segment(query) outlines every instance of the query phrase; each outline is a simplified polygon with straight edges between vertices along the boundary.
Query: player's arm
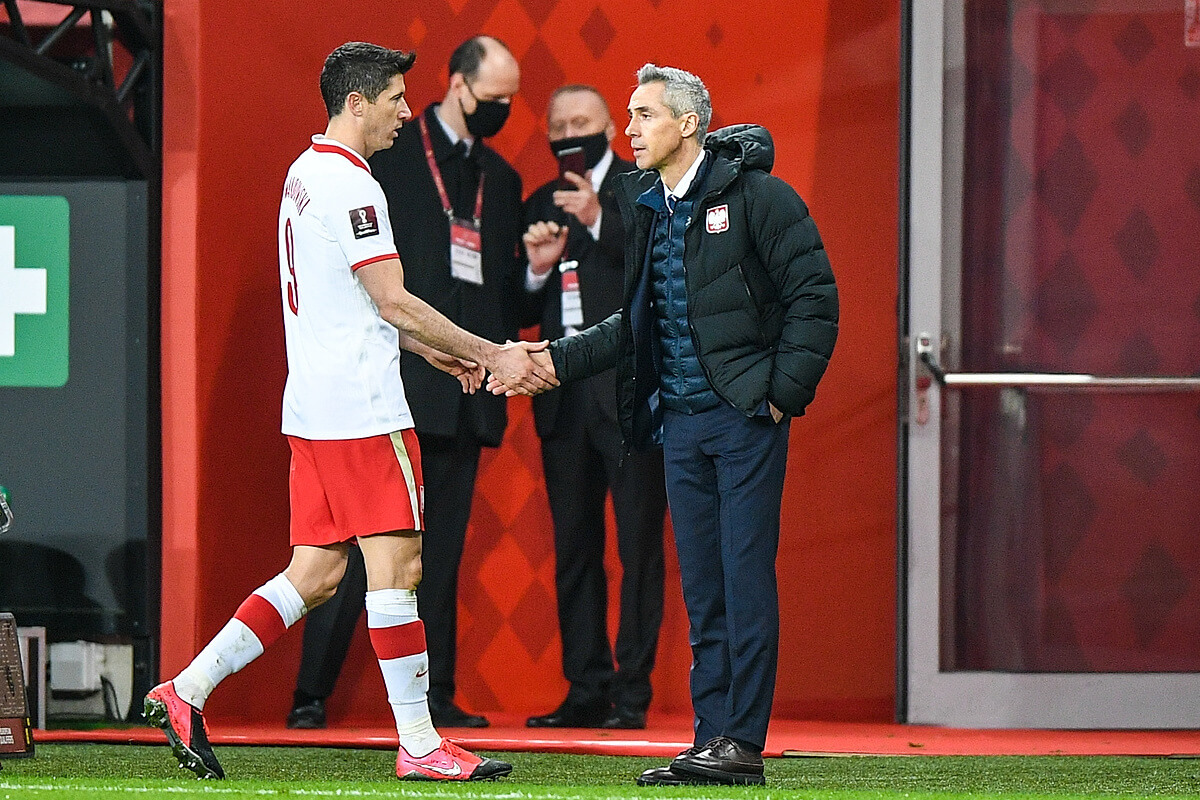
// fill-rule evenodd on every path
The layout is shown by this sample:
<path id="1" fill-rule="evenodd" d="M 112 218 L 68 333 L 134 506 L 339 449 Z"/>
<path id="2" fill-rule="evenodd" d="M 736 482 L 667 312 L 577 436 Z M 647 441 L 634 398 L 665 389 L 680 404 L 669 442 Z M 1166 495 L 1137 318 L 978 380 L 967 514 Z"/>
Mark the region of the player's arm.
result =
<path id="1" fill-rule="evenodd" d="M 434 349 L 403 333 L 400 333 L 400 347 L 423 358 L 434 367 L 456 377 L 462 385 L 464 393 L 472 394 L 482 385 L 486 372 L 482 365 L 450 355 Z"/>
<path id="2" fill-rule="evenodd" d="M 530 357 L 530 353 L 544 350 L 548 343 L 517 342 L 499 346 L 460 328 L 423 300 L 404 288 L 402 264 L 397 257 L 363 265 L 356 274 L 384 319 L 397 328 L 405 339 L 486 368 L 511 390 L 521 394 L 536 394 L 559 385 L 552 370 L 539 365 Z"/>

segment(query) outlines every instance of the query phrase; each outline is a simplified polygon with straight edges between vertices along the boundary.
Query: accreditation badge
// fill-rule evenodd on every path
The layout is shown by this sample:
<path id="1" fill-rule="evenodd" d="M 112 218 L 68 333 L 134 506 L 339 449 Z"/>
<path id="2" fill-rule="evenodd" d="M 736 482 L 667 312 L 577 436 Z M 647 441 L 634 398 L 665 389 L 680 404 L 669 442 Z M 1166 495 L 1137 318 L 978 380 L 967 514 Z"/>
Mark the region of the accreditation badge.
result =
<path id="1" fill-rule="evenodd" d="M 450 250 L 451 274 L 453 278 L 475 285 L 483 285 L 482 252 L 482 238 L 479 224 L 472 220 L 455 218 L 451 220 Z"/>
<path id="2" fill-rule="evenodd" d="M 577 261 L 573 260 L 560 262 L 559 268 L 561 275 L 561 321 L 566 335 L 572 335 L 583 326 L 583 312 Z"/>

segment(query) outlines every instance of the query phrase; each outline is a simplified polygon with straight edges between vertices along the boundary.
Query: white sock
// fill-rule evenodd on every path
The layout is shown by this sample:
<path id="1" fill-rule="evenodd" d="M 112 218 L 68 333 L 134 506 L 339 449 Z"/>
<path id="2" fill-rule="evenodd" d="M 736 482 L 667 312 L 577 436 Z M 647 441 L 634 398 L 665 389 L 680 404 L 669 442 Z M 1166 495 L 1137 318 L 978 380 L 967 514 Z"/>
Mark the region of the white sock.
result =
<path id="1" fill-rule="evenodd" d="M 396 723 L 400 745 L 412 756 L 419 757 L 426 755 L 441 746 L 441 738 L 432 723 L 427 705 L 428 677 L 428 659 L 423 625 L 418 617 L 415 590 L 385 589 L 366 592 L 365 604 L 371 641 L 377 655 Z"/>
<path id="2" fill-rule="evenodd" d="M 282 572 L 256 590 L 241 605 L 233 617 L 174 680 L 175 692 L 186 702 L 201 710 L 211 693 L 222 680 L 243 668 L 258 657 L 284 632 L 299 620 L 307 610 L 302 598 Z"/>

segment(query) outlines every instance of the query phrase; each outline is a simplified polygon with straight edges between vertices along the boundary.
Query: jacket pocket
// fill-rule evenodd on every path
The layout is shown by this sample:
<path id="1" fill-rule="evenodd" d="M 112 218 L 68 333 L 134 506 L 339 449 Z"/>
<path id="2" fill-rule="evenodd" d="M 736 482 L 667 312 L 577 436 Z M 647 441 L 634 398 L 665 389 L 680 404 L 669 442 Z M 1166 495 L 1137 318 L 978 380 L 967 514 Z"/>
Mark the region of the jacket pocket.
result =
<path id="1" fill-rule="evenodd" d="M 780 321 L 781 311 L 772 286 L 763 286 L 756 276 L 765 274 L 765 270 L 758 264 L 750 264 L 744 260 L 736 265 L 747 295 L 750 311 L 757 334 L 757 343 L 764 348 L 772 348 L 776 346 L 782 331 Z"/>

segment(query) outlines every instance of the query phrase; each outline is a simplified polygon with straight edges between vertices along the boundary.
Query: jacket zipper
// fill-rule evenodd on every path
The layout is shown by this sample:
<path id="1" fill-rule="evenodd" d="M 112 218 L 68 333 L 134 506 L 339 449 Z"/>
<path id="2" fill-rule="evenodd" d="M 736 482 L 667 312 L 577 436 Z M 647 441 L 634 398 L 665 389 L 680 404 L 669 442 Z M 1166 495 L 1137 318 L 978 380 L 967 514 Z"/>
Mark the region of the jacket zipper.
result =
<path id="1" fill-rule="evenodd" d="M 753 414 L 742 411 L 718 388 L 713 380 L 708 366 L 702 354 L 703 348 L 695 329 L 691 313 L 689 312 L 687 322 L 696 350 L 696 355 L 711 389 L 721 400 L 750 418 Z M 699 214 L 695 214 L 685 228 L 685 235 L 683 243 L 683 255 L 685 286 L 690 297 L 689 275 L 690 274 L 686 267 L 687 242 L 686 232 L 698 220 Z M 715 191 L 706 195 L 696 208 L 705 205 L 709 199 L 718 196 L 719 192 Z"/>
<path id="2" fill-rule="evenodd" d="M 757 337 L 761 346 L 767 347 L 768 343 L 765 338 L 762 328 L 762 322 L 760 308 L 749 288 L 749 281 L 740 261 L 736 266 L 739 274 L 743 281 L 744 288 L 751 306 L 755 311 L 755 315 L 758 319 Z"/>

